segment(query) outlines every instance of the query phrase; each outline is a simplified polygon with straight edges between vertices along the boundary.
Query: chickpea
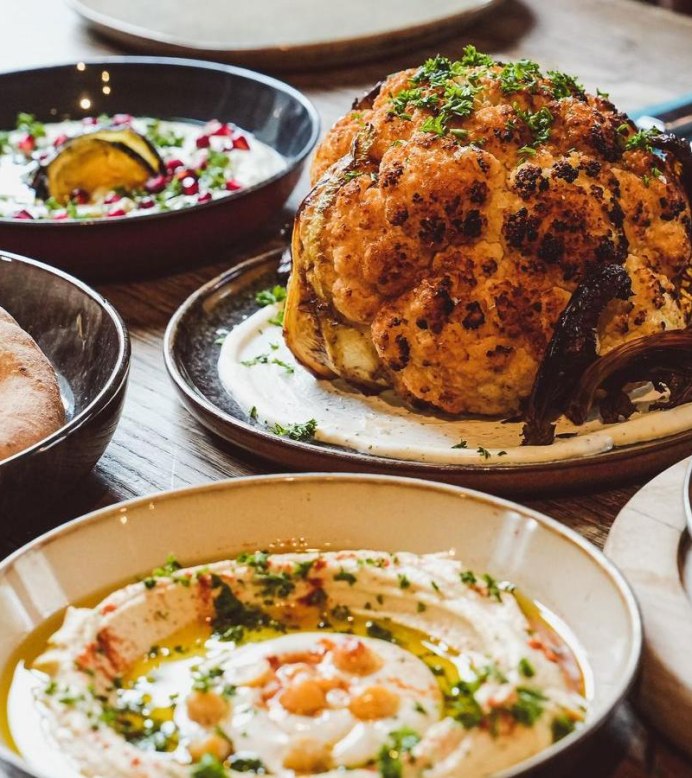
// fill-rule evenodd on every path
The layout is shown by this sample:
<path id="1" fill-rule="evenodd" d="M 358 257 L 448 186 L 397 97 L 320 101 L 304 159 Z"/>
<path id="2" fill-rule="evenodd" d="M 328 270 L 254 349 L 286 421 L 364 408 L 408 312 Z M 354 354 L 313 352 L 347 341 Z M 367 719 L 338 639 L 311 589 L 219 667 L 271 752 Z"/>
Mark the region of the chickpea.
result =
<path id="1" fill-rule="evenodd" d="M 291 744 L 283 760 L 283 766 L 287 769 L 304 774 L 311 774 L 324 772 L 332 768 L 332 759 L 330 747 L 326 744 L 307 737 L 295 739 Z"/>
<path id="2" fill-rule="evenodd" d="M 361 676 L 369 675 L 380 669 L 383 663 L 378 654 L 358 639 L 350 639 L 334 647 L 332 653 L 334 665 L 342 671 Z"/>
<path id="3" fill-rule="evenodd" d="M 390 717 L 396 714 L 400 705 L 400 699 L 398 695 L 383 686 L 370 686 L 357 696 L 352 698 L 348 708 L 355 717 L 361 720 L 372 720 Z"/>
<path id="4" fill-rule="evenodd" d="M 217 724 L 229 711 L 230 706 L 228 701 L 219 695 L 213 692 L 193 691 L 187 698 L 186 703 L 188 715 L 194 721 L 205 727 L 209 727 Z"/>
<path id="5" fill-rule="evenodd" d="M 193 762 L 199 762 L 205 754 L 209 754 L 215 757 L 222 762 L 230 756 L 233 752 L 233 748 L 230 741 L 218 734 L 212 734 L 207 737 L 198 739 L 189 743 L 188 750 L 191 758 Z"/>
<path id="6" fill-rule="evenodd" d="M 326 694 L 317 680 L 306 679 L 287 687 L 281 694 L 279 701 L 286 710 L 297 715 L 301 715 L 314 716 L 326 707 Z"/>

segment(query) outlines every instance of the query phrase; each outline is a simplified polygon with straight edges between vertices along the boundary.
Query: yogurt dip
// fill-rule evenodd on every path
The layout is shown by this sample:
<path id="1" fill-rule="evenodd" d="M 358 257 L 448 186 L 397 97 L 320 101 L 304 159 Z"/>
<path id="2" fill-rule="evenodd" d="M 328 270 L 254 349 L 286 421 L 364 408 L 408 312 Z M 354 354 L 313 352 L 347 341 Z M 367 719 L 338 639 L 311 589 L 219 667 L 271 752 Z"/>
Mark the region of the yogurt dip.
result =
<path id="1" fill-rule="evenodd" d="M 626 422 L 605 425 L 595 414 L 582 425 L 576 426 L 563 417 L 558 420 L 554 444 L 546 446 L 521 446 L 522 422 L 471 416 L 454 417 L 442 413 L 411 410 L 391 391 L 367 395 L 342 380 L 319 379 L 299 364 L 285 343 L 281 328 L 282 304 L 280 300 L 265 305 L 231 330 L 222 340 L 218 364 L 220 381 L 248 417 L 276 434 L 299 440 L 314 440 L 381 457 L 441 464 L 480 464 L 486 466 L 501 466 L 558 461 L 598 454 L 620 447 L 673 435 L 692 428 L 692 403 L 665 410 L 649 410 L 649 406 L 661 397 L 651 389 L 637 390 L 632 397 L 637 410 Z M 258 294 L 260 301 L 270 301 L 273 291 Z"/>
<path id="2" fill-rule="evenodd" d="M 0 218 L 36 219 L 56 221 L 138 216 L 192 206 L 228 196 L 266 180 L 285 168 L 287 163 L 280 154 L 248 132 L 231 124 L 213 120 L 205 125 L 188 121 L 170 121 L 126 115 L 88 117 L 80 121 L 38 122 L 31 114 L 19 114 L 16 129 L 0 133 Z M 164 162 L 165 172 L 151 177 L 142 188 L 134 191 L 104 190 L 91 199 L 76 190 L 68 203 L 60 203 L 38 196 L 33 184 L 40 169 L 56 156 L 69 140 L 104 129 L 130 128 L 148 140 Z"/>
<path id="3" fill-rule="evenodd" d="M 172 560 L 145 579 L 114 592 L 94 608 L 69 608 L 63 625 L 32 665 L 16 669 L 9 700 L 9 724 L 16 744 L 30 765 L 59 776 L 225 776 L 240 772 L 281 776 L 340 775 L 425 778 L 489 776 L 546 748 L 578 727 L 587 713 L 588 667 L 578 664 L 573 651 L 508 584 L 473 571 L 445 555 L 392 554 L 363 550 L 270 555 L 262 551 L 206 566 L 182 569 Z"/>

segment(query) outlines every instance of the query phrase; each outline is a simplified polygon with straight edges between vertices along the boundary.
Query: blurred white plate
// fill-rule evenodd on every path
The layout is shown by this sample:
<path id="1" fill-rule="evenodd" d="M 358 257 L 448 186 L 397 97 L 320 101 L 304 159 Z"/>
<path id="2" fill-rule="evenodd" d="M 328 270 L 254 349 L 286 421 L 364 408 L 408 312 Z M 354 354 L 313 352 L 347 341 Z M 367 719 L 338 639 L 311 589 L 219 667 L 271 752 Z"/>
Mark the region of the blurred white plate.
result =
<path id="1" fill-rule="evenodd" d="M 499 4 L 501 0 L 368 0 L 356 0 L 329 2 L 313 0 L 264 0 L 237 3 L 226 0 L 146 0 L 118 0 L 68 0 L 69 4 L 99 33 L 137 51 L 207 57 L 246 65 L 273 68 L 307 68 L 381 57 L 388 53 L 409 49 L 453 34 L 480 14 Z"/>

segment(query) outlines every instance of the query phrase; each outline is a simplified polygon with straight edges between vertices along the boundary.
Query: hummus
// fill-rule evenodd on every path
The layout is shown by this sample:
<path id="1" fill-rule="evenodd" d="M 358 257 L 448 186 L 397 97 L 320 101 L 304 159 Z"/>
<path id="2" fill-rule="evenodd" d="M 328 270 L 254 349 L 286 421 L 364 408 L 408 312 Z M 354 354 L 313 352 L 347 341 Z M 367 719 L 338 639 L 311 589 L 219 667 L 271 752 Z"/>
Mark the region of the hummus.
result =
<path id="1" fill-rule="evenodd" d="M 570 648 L 509 585 L 468 569 L 448 556 L 346 551 L 271 555 L 259 552 L 206 566 L 181 569 L 174 559 L 145 579 L 116 591 L 94 608 L 72 608 L 31 669 L 18 669 L 10 696 L 9 723 L 19 749 L 33 767 L 55 767 L 53 752 L 70 766 L 60 775 L 218 778 L 238 772 L 287 776 L 342 773 L 344 767 L 355 778 L 379 774 L 386 778 L 484 777 L 532 756 L 575 729 L 586 713 L 583 675 Z M 31 689 L 36 727 L 26 715 L 26 705 L 11 704 L 23 687 Z M 44 732 L 46 747 L 36 747 L 35 732 Z M 33 746 L 21 728 L 32 729 Z"/>

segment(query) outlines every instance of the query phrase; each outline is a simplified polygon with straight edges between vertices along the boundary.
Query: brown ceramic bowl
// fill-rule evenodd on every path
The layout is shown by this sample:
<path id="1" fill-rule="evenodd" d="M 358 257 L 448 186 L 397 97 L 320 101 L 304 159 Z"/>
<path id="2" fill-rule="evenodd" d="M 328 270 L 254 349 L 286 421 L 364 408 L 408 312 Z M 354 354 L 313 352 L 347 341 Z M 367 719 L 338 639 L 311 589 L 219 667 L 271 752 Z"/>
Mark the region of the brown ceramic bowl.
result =
<path id="1" fill-rule="evenodd" d="M 287 168 L 265 181 L 227 197 L 175 211 L 125 218 L 50 222 L 0 218 L 0 247 L 32 256 L 92 281 L 159 273 L 185 265 L 214 261 L 220 252 L 229 252 L 237 242 L 251 235 L 279 211 L 298 181 L 305 160 L 319 135 L 319 118 L 313 106 L 300 92 L 275 79 L 240 68 L 192 60 L 148 57 L 116 57 L 0 74 L 0 129 L 14 127 L 18 112 L 30 112 L 43 121 L 78 119 L 88 115 L 126 113 L 165 119 L 184 119 L 203 123 L 214 118 L 241 126 L 286 157 Z M 104 94 L 103 72 L 108 72 L 108 94 Z"/>
<path id="2" fill-rule="evenodd" d="M 28 536 L 55 524 L 51 519 L 51 507 L 59 496 L 71 488 L 91 470 L 106 448 L 115 430 L 123 405 L 129 368 L 130 346 L 125 325 L 116 310 L 99 294 L 73 277 L 33 260 L 0 251 L 0 303 L 37 342 L 56 370 L 67 415 L 67 422 L 61 429 L 34 445 L 0 462 L 0 536 L 4 545 L 24 543 Z"/>

